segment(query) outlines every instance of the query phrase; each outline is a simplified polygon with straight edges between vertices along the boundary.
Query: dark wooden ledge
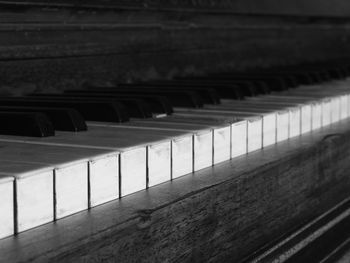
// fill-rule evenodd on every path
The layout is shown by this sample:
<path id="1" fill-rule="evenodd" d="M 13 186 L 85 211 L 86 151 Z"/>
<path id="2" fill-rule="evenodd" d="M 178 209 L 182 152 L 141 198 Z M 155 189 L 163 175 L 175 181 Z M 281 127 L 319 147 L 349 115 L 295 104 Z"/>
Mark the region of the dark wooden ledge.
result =
<path id="1" fill-rule="evenodd" d="M 26 232 L 14 238 L 0 240 L 0 262 L 38 262 L 42 261 L 59 262 L 184 262 L 222 262 L 242 259 L 260 247 L 298 228 L 326 211 L 349 196 L 350 179 L 348 175 L 350 150 L 350 122 L 348 121 L 248 155 L 178 179 L 101 206 Z"/>

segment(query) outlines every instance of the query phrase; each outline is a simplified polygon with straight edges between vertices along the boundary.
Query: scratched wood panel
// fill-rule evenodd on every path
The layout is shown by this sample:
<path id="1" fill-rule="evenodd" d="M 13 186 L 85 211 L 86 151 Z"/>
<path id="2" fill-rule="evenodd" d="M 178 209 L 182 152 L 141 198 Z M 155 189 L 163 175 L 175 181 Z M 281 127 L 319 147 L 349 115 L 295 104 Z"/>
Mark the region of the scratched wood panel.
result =
<path id="1" fill-rule="evenodd" d="M 77 1 L 69 4 L 68 1 L 54 2 L 45 2 L 45 6 L 38 6 L 27 2 L 20 6 L 17 1 L 0 2 L 0 94 L 21 94 L 27 92 L 44 90 L 52 91 L 79 86 L 87 82 L 101 82 L 105 83 L 163 78 L 192 74 L 204 74 L 211 72 L 226 70 L 243 70 L 250 67 L 265 67 L 273 65 L 294 64 L 302 62 L 348 57 L 350 53 L 349 22 L 346 18 L 331 18 L 327 17 L 312 19 L 308 16 L 296 17 L 270 15 L 266 16 L 256 16 L 251 13 L 235 15 L 223 13 L 215 0 L 212 9 L 219 12 L 204 12 L 200 6 L 207 7 L 213 1 L 150 1 L 135 1 L 127 4 L 128 1 Z M 84 4 L 103 3 L 102 7 L 81 8 Z M 103 8 L 111 5 L 127 7 L 132 4 L 135 8 Z M 170 5 L 171 13 L 164 9 L 163 5 Z M 147 8 L 156 5 L 158 9 Z M 175 5 L 180 9 L 171 9 Z M 197 9 L 190 9 L 193 4 Z M 53 6 L 56 2 L 61 4 Z"/>
<path id="2" fill-rule="evenodd" d="M 128 10 L 132 9 L 153 10 L 175 10 L 203 12 L 229 13 L 240 14 L 259 14 L 290 15 L 335 16 L 350 16 L 350 3 L 345 0 L 335 0 L 331 1 L 323 0 L 290 0 L 282 2 L 278 0 L 174 0 L 170 1 L 158 0 L 87 0 L 83 1 L 79 0 L 57 0 L 53 1 L 33 0 L 11 0 L 9 1 L 0 1 L 0 5 L 6 6 L 17 5 L 55 7 L 93 8 L 106 9 L 117 9 Z"/>

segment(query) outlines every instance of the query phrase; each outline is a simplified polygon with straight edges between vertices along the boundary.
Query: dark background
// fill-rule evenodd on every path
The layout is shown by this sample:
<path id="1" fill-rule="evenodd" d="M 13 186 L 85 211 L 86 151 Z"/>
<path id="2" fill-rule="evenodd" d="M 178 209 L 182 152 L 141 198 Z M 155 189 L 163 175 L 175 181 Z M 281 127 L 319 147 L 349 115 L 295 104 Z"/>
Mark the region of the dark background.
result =
<path id="1" fill-rule="evenodd" d="M 253 67 L 264 67 L 348 57 L 350 47 L 349 43 L 350 23 L 350 2 L 346 0 L 235 0 L 150 0 L 118 1 L 100 0 L 80 1 L 0 1 L 0 93 L 18 94 L 35 91 L 54 91 L 64 88 L 76 87 L 86 83 L 113 83 L 117 81 L 131 81 L 155 78 L 172 78 L 179 75 L 198 74 L 227 70 L 242 70 Z"/>

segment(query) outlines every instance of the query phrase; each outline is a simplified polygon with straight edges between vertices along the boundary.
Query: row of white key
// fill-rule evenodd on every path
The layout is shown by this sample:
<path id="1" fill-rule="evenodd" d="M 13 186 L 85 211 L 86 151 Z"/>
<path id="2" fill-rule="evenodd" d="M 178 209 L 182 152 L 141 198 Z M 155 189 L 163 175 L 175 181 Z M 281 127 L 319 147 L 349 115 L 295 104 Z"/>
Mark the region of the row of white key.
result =
<path id="1" fill-rule="evenodd" d="M 88 123 L 89 132 L 79 133 L 58 132 L 54 137 L 39 138 L 8 136 L 0 136 L 0 157 L 3 161 L 0 170 L 0 194 L 3 201 L 0 205 L 0 238 L 8 236 L 118 198 L 176 178 L 184 175 L 274 144 L 326 126 L 350 116 L 350 91 L 346 82 L 336 82 L 331 85 L 307 86 L 286 92 L 257 97 L 241 101 L 224 101 L 219 105 L 206 106 L 202 109 L 177 109 L 174 115 L 160 119 L 144 120 L 136 120 L 122 124 L 98 123 Z"/>

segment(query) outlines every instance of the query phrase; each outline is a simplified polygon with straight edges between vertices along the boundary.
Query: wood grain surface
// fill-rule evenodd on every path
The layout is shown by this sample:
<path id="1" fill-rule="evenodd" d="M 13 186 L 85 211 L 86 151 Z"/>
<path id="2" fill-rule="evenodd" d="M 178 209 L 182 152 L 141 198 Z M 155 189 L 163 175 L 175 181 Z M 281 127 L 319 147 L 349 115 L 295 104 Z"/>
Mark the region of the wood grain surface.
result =
<path id="1" fill-rule="evenodd" d="M 332 1 L 322 0 L 288 0 L 283 2 L 276 0 L 186 0 L 174 0 L 170 1 L 158 0 L 72 0 L 56 0 L 52 1 L 34 0 L 6 0 L 0 2 L 0 6 L 30 6 L 53 7 L 85 8 L 108 9 L 131 10 L 131 9 L 138 10 L 185 11 L 189 12 L 194 11 L 198 12 L 215 13 L 250 14 L 258 14 L 293 15 L 300 16 L 304 15 L 321 16 L 350 16 L 350 4 L 345 0 L 336 0 Z"/>
<path id="2" fill-rule="evenodd" d="M 331 1 L 286 1 L 282 4 L 275 0 L 255 1 L 86 1 L 65 1 L 0 1 L 0 94 L 22 94 L 27 92 L 40 91 L 54 92 L 66 88 L 76 88 L 86 83 L 97 83 L 110 84 L 119 81 L 132 81 L 154 79 L 170 79 L 176 76 L 233 70 L 237 71 L 255 67 L 264 67 L 348 57 L 350 47 L 349 42 L 349 19 L 346 13 L 350 6 L 345 0 Z"/>

